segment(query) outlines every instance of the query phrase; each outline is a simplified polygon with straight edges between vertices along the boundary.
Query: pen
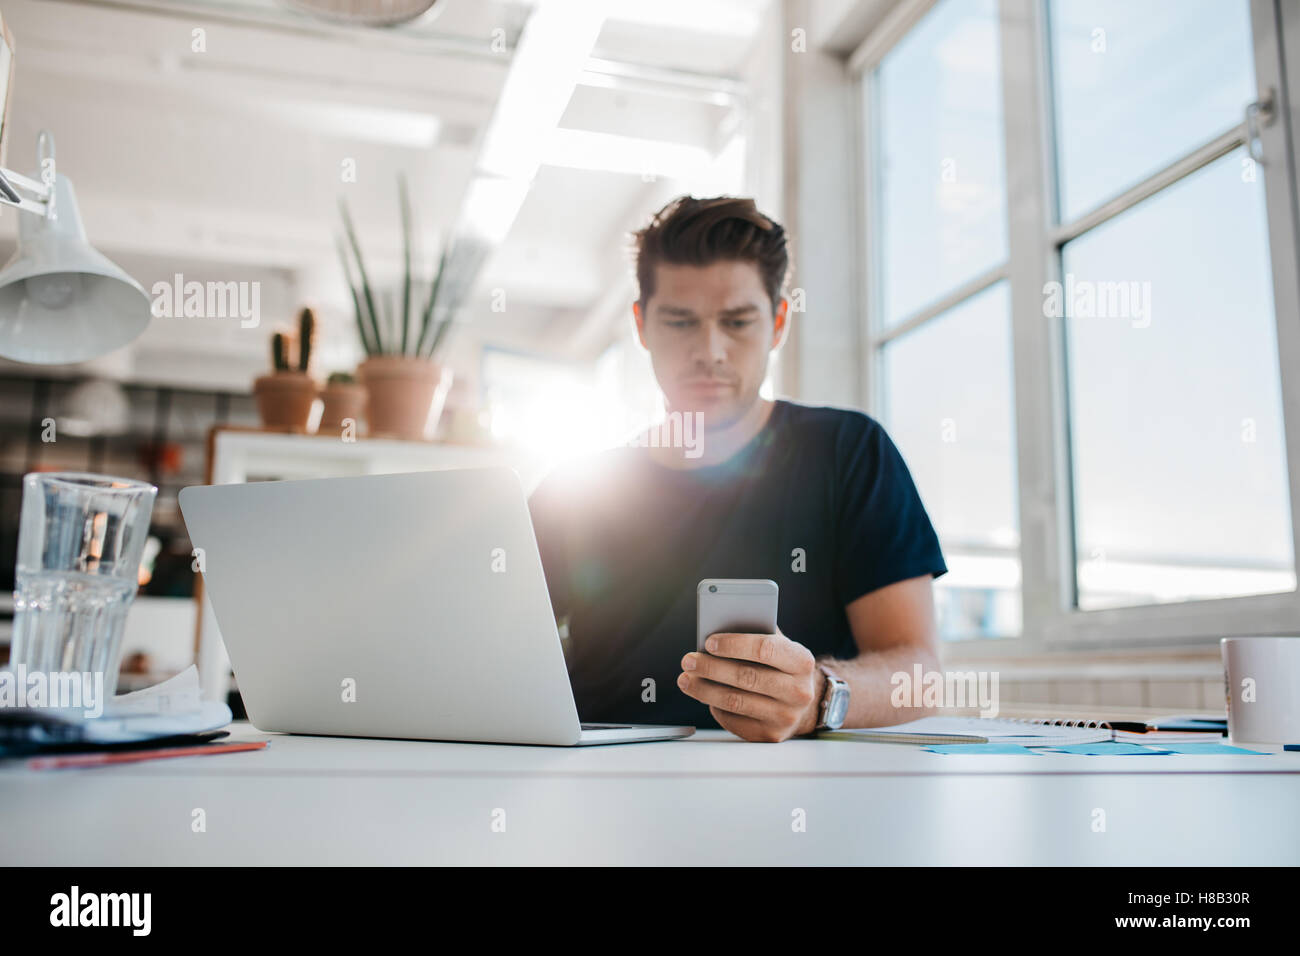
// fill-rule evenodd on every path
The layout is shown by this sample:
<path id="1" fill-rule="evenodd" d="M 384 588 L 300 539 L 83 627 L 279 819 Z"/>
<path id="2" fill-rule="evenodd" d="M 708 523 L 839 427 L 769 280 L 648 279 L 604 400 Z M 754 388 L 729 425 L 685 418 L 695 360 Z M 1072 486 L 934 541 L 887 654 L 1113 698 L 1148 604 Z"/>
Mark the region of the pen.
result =
<path id="1" fill-rule="evenodd" d="M 162 758 L 247 751 L 265 748 L 269 742 L 250 742 L 213 744 L 133 751 L 120 751 L 33 758 L 27 762 L 28 769 L 55 769 L 97 766 Z"/>

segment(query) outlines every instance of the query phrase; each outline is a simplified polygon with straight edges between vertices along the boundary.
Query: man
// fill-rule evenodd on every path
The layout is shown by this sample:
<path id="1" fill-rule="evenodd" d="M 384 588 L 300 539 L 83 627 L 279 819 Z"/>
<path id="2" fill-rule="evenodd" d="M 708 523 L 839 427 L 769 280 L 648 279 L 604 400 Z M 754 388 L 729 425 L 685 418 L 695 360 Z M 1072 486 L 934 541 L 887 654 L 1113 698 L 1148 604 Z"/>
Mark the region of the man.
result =
<path id="1" fill-rule="evenodd" d="M 916 716 L 890 705 L 891 674 L 938 668 L 932 578 L 947 572 L 936 535 L 902 458 L 880 425 L 862 413 L 763 399 L 759 393 L 771 355 L 788 333 L 789 304 L 783 293 L 789 263 L 784 230 L 746 199 L 681 197 L 665 206 L 635 237 L 639 297 L 633 308 L 636 329 L 666 400 L 676 446 L 649 437 L 548 477 L 529 501 L 555 614 L 568 619 L 567 660 L 580 717 L 585 721 L 720 726 L 747 740 L 774 742 L 813 733 L 848 695 L 844 727 L 883 726 Z M 696 585 L 703 578 L 770 578 L 780 585 L 777 634 L 714 634 L 706 654 L 695 651 Z"/>

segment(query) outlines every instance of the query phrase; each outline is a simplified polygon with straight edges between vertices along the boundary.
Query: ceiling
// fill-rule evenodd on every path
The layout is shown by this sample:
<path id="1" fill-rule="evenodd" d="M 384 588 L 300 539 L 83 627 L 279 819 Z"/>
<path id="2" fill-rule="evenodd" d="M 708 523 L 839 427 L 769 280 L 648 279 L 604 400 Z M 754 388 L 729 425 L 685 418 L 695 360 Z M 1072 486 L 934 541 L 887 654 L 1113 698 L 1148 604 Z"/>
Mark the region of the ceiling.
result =
<path id="1" fill-rule="evenodd" d="M 226 321 L 158 320 L 114 367 L 136 379 L 195 378 L 242 388 L 265 363 L 270 326 L 290 321 L 297 305 L 314 304 L 323 317 L 327 350 L 338 363 L 356 351 L 337 255 L 338 200 L 347 200 L 372 272 L 381 280 L 396 280 L 401 261 L 396 177 L 403 172 L 410 184 L 422 261 L 432 264 L 448 231 L 464 220 L 470 188 L 482 174 L 483 149 L 512 70 L 522 70 L 521 42 L 546 53 L 534 2 L 442 0 L 425 17 L 395 30 L 342 26 L 314 19 L 271 0 L 6 0 L 2 13 L 17 46 L 4 165 L 31 174 L 37 130 L 48 127 L 56 136 L 58 168 L 74 182 L 90 240 L 147 287 L 180 271 L 187 279 L 256 281 L 263 285 L 261 326 L 248 330 Z M 611 0 L 600 4 L 590 49 L 567 74 L 558 46 L 554 73 L 569 75 L 556 128 L 517 137 L 515 149 L 532 157 L 521 198 L 505 217 L 505 236 L 489 246 L 466 307 L 463 349 L 488 345 L 588 360 L 621 333 L 631 292 L 626 255 L 627 232 L 679 192 L 731 191 L 743 188 L 743 149 L 736 148 L 749 100 L 743 69 L 770 8 L 767 0 Z M 0 214 L 0 242 L 12 247 L 16 213 Z M 524 91 L 554 79 L 534 63 Z"/>

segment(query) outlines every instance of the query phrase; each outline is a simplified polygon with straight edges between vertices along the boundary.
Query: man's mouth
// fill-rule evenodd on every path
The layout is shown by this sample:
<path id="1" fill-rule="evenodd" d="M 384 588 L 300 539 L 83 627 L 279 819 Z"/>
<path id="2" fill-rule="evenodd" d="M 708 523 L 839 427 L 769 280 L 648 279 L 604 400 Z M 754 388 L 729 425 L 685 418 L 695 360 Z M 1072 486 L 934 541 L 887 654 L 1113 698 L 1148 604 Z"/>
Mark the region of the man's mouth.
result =
<path id="1" fill-rule="evenodd" d="M 693 379 L 688 380 L 683 383 L 685 387 L 695 389 L 712 390 L 730 387 L 731 383 L 729 381 L 720 379 Z"/>

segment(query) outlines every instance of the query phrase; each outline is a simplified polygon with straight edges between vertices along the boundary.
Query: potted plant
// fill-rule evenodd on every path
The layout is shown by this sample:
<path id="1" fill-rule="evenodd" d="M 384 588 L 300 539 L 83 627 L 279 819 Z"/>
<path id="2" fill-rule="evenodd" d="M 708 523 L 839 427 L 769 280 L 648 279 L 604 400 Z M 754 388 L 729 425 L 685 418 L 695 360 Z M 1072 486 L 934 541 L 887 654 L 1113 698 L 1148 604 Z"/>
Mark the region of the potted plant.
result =
<path id="1" fill-rule="evenodd" d="M 343 434 L 348 420 L 353 421 L 355 435 L 355 425 L 359 424 L 366 405 L 366 389 L 357 382 L 352 374 L 345 372 L 334 372 L 329 375 L 325 387 L 319 392 L 324 404 L 318 432 L 333 434 Z"/>
<path id="2" fill-rule="evenodd" d="M 448 250 L 445 243 L 436 272 L 430 281 L 423 309 L 415 301 L 411 261 L 411 214 L 405 179 L 398 177 L 403 241 L 404 269 L 402 278 L 400 311 L 395 308 L 391 296 L 385 296 L 382 310 L 366 268 L 354 226 L 345 201 L 340 203 L 347 247 L 340 241 L 339 250 L 353 302 L 358 333 L 367 357 L 357 368 L 357 377 L 367 393 L 367 418 L 369 435 L 428 440 L 436 427 L 452 379 L 451 370 L 435 360 L 450 327 L 458 302 L 447 279 Z"/>
<path id="3" fill-rule="evenodd" d="M 306 432 L 316 395 L 316 387 L 308 374 L 316 319 L 310 308 L 304 308 L 299 316 L 297 368 L 291 367 L 288 353 L 289 345 L 287 336 L 277 332 L 272 339 L 273 373 L 255 379 L 254 391 L 263 425 L 268 428 Z"/>

